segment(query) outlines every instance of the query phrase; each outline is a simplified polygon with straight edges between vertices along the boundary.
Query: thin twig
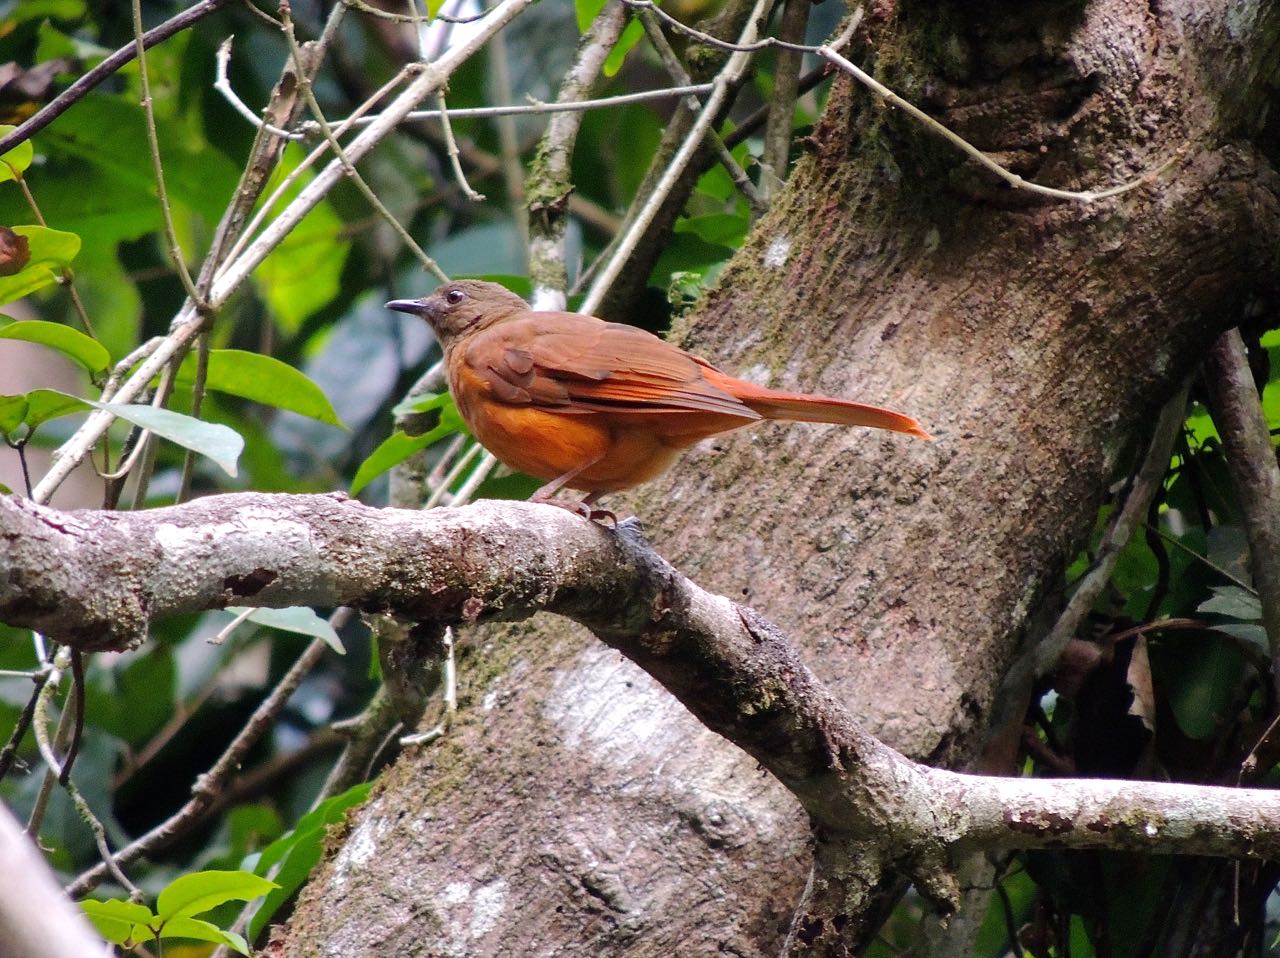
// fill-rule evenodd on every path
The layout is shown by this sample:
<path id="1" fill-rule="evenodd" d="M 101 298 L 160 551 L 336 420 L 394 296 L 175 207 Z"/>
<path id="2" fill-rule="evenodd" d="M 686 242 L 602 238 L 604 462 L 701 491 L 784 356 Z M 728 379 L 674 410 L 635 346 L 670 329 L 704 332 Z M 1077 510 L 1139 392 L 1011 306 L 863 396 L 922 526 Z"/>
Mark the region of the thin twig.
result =
<path id="1" fill-rule="evenodd" d="M 1055 667 L 1068 641 L 1075 636 L 1088 613 L 1105 588 L 1124 548 L 1144 519 L 1150 499 L 1160 490 L 1167 471 L 1174 444 L 1184 421 L 1189 384 L 1184 384 L 1165 404 L 1160 412 L 1145 457 L 1134 478 L 1124 504 L 1113 517 L 1102 537 L 1091 568 L 1078 582 L 1070 599 L 1048 635 L 1036 645 L 1034 654 L 1035 674 L 1043 675 Z"/>
<path id="2" fill-rule="evenodd" d="M 421 23 L 425 18 L 420 14 L 399 14 L 373 7 L 362 0 L 342 0 L 343 3 L 362 13 L 382 19 L 400 23 Z M 489 14 L 492 10 L 485 10 L 471 16 L 457 16 L 438 11 L 433 18 L 452 24 L 467 24 L 479 21 Z"/>
<path id="3" fill-rule="evenodd" d="M 436 98 L 441 125 L 446 144 L 447 152 L 452 169 L 459 187 L 466 196 L 474 202 L 484 202 L 485 196 L 474 190 L 467 181 L 459 159 L 459 150 L 453 134 L 445 99 L 442 93 L 437 93 Z"/>
<path id="4" fill-rule="evenodd" d="M 442 503 L 450 494 L 451 487 L 469 466 L 473 460 L 484 452 L 483 446 L 473 442 L 463 455 L 459 457 L 452 467 L 439 483 L 425 503 L 422 508 L 432 508 Z M 461 505 L 462 503 L 454 498 L 449 498 L 448 505 Z M 442 462 L 448 461 L 442 457 Z"/>
<path id="5" fill-rule="evenodd" d="M 219 45 L 216 55 L 216 74 L 213 86 L 238 113 L 258 129 L 282 138 L 292 140 L 300 140 L 304 138 L 304 134 L 283 129 L 269 123 L 260 116 L 253 113 L 235 92 L 229 80 L 228 69 L 234 36 L 229 36 Z"/>
<path id="6" fill-rule="evenodd" d="M 984 767 L 1000 772 L 1013 754 L 1005 754 L 1015 742 L 1012 736 L 1020 731 L 1028 699 L 1036 678 L 1049 672 L 1056 666 L 1064 650 L 1107 585 L 1120 556 L 1136 529 L 1141 527 L 1149 504 L 1161 487 L 1168 468 L 1173 448 L 1184 422 L 1189 385 L 1187 381 L 1166 403 L 1159 414 L 1145 457 L 1134 476 L 1123 506 L 1114 512 L 1102 537 L 1090 568 L 1077 582 L 1073 593 L 1048 634 L 1028 646 L 1013 663 L 1002 681 L 989 722 L 989 729 L 994 733 L 987 745 Z"/>
<path id="7" fill-rule="evenodd" d="M 521 160 L 521 152 L 517 125 L 513 115 L 505 114 L 496 118 L 494 124 L 498 135 L 499 151 L 508 204 L 521 235 L 522 246 L 528 246 L 528 222 L 523 214 L 526 201 L 525 196 L 524 170 Z M 498 33 L 493 39 L 492 50 L 486 62 L 492 81 L 492 95 L 500 107 L 512 104 L 513 92 L 505 33 Z M 445 102 L 440 99 L 442 126 L 450 121 L 443 111 Z M 447 147 L 451 139 L 451 133 L 445 129 Z"/>
<path id="8" fill-rule="evenodd" d="M 61 283 L 67 290 L 74 309 L 86 333 L 96 340 L 97 336 L 88 314 L 87 310 L 74 284 L 74 271 L 68 266 L 62 266 L 59 273 Z M 6 163 L 24 198 L 40 226 L 47 227 L 47 223 L 31 189 L 21 171 Z"/>
<path id="9" fill-rule="evenodd" d="M 155 119 L 142 21 L 141 0 L 131 0 L 132 20 L 141 91 L 141 104 L 143 111 L 149 151 L 156 183 L 157 196 L 162 216 L 163 230 L 169 253 L 187 296 L 199 305 L 201 300 L 187 266 L 174 224 L 166 187 L 164 171 Z"/>
<path id="10" fill-rule="evenodd" d="M 901 109 L 933 132 L 954 145 L 985 168 L 1017 189 L 1055 199 L 1086 203 L 1116 196 L 1150 184 L 1181 159 L 1183 150 L 1179 151 L 1152 170 L 1117 186 L 1095 191 L 1074 191 L 1045 186 L 1025 179 L 1001 166 L 976 147 L 924 112 L 899 96 L 856 66 L 831 47 L 823 46 L 815 52 L 853 77 L 888 103 Z"/>
<path id="11" fill-rule="evenodd" d="M 540 141 L 525 192 L 528 197 L 529 273 L 533 286 L 534 308 L 563 309 L 568 278 L 566 231 L 567 197 L 574 192 L 571 176 L 572 159 L 583 117 L 582 112 L 555 114 L 548 124 Z M 623 31 L 627 20 L 627 9 L 618 3 L 609 3 L 595 17 L 579 44 L 573 62 L 563 77 L 557 95 L 558 103 L 586 100 L 601 81 L 602 69 Z"/>
<path id="12" fill-rule="evenodd" d="M 210 349 L 209 335 L 206 330 L 197 338 L 196 349 L 196 365 L 195 376 L 192 388 L 192 396 L 190 416 L 197 419 L 201 416 L 206 389 Z M 184 454 L 178 489 L 175 495 L 175 504 L 186 501 L 190 495 L 195 466 L 196 454 L 194 450 L 187 449 Z"/>
<path id="13" fill-rule="evenodd" d="M 789 160 L 796 101 L 799 94 L 799 73 L 803 54 L 793 49 L 783 48 L 776 53 L 773 87 L 768 104 L 768 117 L 761 160 L 761 175 L 760 190 L 765 198 L 772 197 L 785 179 Z M 803 41 L 812 5 L 810 0 L 785 0 L 778 27 L 780 39 L 794 43 Z"/>

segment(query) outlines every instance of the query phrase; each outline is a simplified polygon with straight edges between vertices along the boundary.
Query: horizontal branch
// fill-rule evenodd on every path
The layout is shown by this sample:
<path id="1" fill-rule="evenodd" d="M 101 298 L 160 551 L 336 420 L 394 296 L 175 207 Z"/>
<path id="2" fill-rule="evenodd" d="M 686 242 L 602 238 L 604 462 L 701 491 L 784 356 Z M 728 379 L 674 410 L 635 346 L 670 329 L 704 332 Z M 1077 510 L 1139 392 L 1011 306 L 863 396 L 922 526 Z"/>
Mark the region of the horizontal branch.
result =
<path id="1" fill-rule="evenodd" d="M 0 497 L 0 621 L 36 629 L 81 649 L 118 649 L 141 643 L 151 619 L 234 605 L 345 605 L 443 625 L 523 619 L 546 610 L 578 621 L 654 676 L 703 723 L 749 753 L 793 792 L 822 830 L 863 844 L 919 881 L 940 866 L 937 849 L 1104 848 L 1249 858 L 1280 857 L 1280 792 L 1133 781 L 998 778 L 941 771 L 912 762 L 870 735 L 807 668 L 785 636 L 751 610 L 698 588 L 653 551 L 630 523 L 612 531 L 550 506 L 505 501 L 428 512 L 372 508 L 341 495 L 308 496 L 236 494 L 209 497 L 173 507 L 135 512 L 58 511 L 15 496 Z"/>

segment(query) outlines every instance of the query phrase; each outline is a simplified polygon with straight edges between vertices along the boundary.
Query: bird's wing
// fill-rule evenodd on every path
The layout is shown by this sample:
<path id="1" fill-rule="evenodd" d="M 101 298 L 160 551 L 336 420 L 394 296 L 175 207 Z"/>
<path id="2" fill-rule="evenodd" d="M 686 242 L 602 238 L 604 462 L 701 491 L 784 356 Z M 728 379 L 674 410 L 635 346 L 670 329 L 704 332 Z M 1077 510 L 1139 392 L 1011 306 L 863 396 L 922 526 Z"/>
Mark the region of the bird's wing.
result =
<path id="1" fill-rule="evenodd" d="M 762 417 L 730 393 L 708 382 L 702 373 L 709 365 L 643 330 L 574 313 L 537 312 L 509 320 L 477 334 L 468 346 L 466 361 L 500 402 L 515 405 L 533 404 L 568 414 L 604 412 L 631 413 L 675 413 L 706 412 L 754 420 Z"/>

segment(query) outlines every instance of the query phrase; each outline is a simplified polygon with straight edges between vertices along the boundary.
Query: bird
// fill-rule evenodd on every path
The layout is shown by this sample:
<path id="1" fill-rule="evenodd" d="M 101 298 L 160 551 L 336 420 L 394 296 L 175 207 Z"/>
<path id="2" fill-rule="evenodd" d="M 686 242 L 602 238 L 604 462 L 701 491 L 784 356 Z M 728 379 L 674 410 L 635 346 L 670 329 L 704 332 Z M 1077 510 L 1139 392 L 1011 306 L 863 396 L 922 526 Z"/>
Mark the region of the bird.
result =
<path id="1" fill-rule="evenodd" d="M 765 420 L 828 423 L 884 429 L 928 440 L 932 438 L 914 418 L 889 409 L 835 398 L 773 390 L 730 376 L 706 361 L 642 329 L 574 312 L 532 310 L 522 298 L 497 283 L 475 280 L 447 281 L 426 297 L 388 301 L 385 308 L 421 317 L 431 326 L 443 349 L 446 377 L 457 409 L 475 438 L 506 466 L 545 481 L 530 500 L 566 507 L 592 519 L 613 518 L 612 513 L 591 508 L 601 496 L 636 486 L 662 474 L 686 448 L 706 438 Z M 579 503 L 551 498 L 564 487 L 587 493 Z"/>

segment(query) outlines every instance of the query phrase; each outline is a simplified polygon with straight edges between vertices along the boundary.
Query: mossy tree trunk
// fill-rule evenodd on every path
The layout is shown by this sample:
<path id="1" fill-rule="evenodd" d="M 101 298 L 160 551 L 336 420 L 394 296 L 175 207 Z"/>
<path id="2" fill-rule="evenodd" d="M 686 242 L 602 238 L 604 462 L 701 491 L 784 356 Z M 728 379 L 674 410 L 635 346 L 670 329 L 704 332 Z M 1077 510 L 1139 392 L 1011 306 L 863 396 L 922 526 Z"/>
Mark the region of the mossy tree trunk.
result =
<path id="1" fill-rule="evenodd" d="M 1273 2 L 1091 0 L 1087 3 L 872 4 L 866 44 L 851 57 L 1025 177 L 1064 188 L 1102 189 L 1179 159 L 1148 186 L 1092 205 L 1046 201 L 1010 190 L 842 76 L 791 180 L 680 336 L 683 345 L 757 381 L 889 404 L 921 418 L 936 443 L 822 426 L 765 426 L 706 443 L 625 505 L 642 517 L 657 548 L 700 585 L 755 606 L 789 633 L 817 672 L 884 740 L 916 758 L 963 767 L 980 749 L 1006 666 L 1051 618 L 1064 568 L 1083 544 L 1109 482 L 1130 467 L 1157 409 L 1190 372 L 1218 333 L 1240 321 L 1248 300 L 1274 282 L 1280 222 L 1275 129 L 1264 108 L 1280 77 L 1280 8 Z M 733 748 L 704 729 L 636 667 L 559 620 L 467 636 L 461 662 L 462 712 L 448 737 L 399 760 L 306 891 L 274 954 L 521 955 L 778 954 L 801 898 L 812 864 L 807 822 L 787 793 Z M 838 953 L 821 921 L 792 947 Z"/>

